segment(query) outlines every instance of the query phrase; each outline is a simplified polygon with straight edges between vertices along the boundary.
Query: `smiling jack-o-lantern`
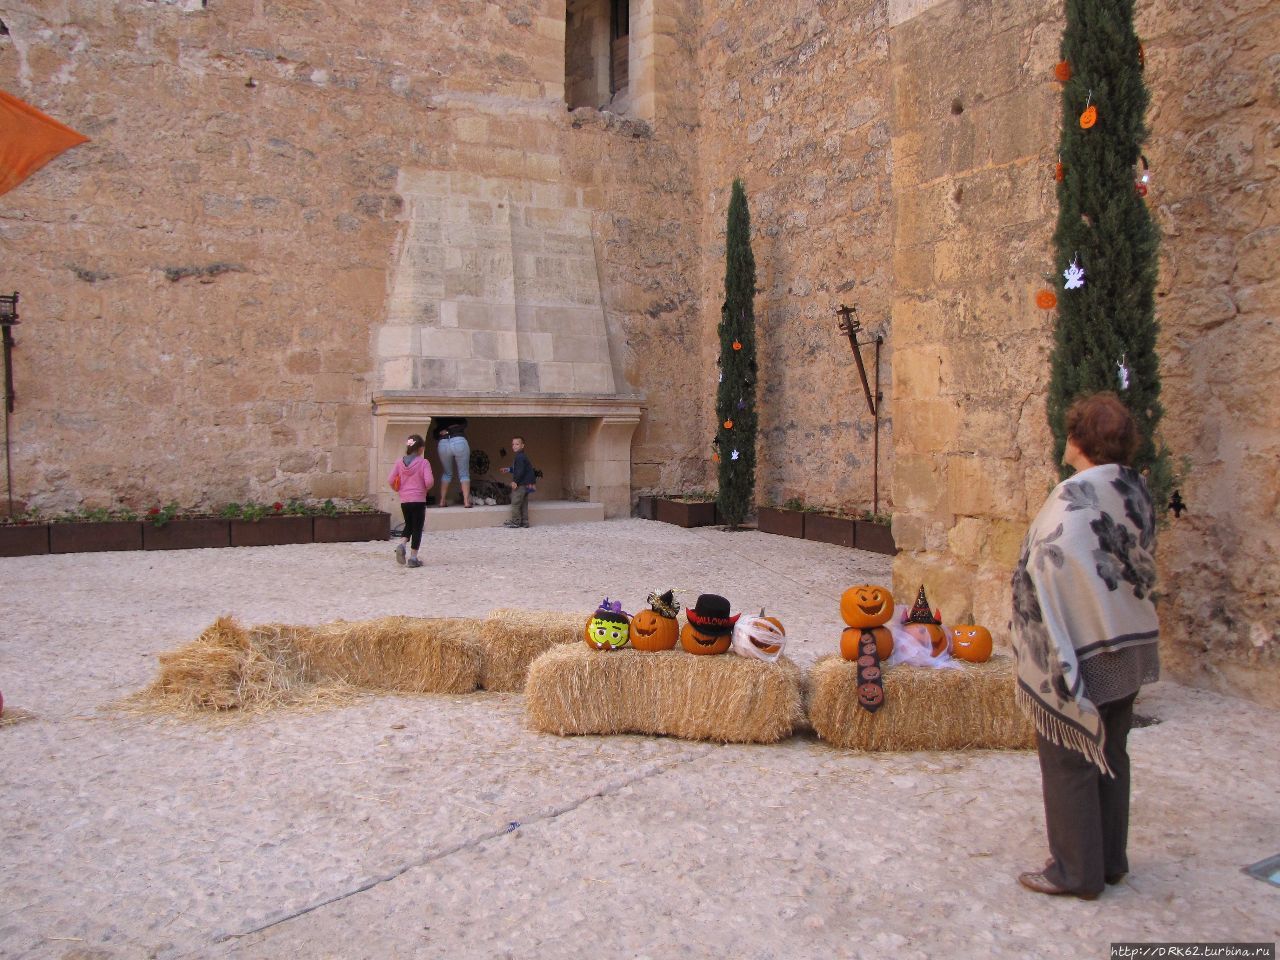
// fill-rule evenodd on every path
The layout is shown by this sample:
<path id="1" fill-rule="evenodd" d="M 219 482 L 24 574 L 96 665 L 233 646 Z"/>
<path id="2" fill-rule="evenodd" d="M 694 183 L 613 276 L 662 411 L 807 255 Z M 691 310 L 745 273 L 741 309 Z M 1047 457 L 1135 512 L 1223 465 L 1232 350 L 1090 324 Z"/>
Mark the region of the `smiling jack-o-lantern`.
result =
<path id="1" fill-rule="evenodd" d="M 679 628 L 676 617 L 681 606 L 675 601 L 674 591 L 669 590 L 660 595 L 653 593 L 647 598 L 650 608 L 639 612 L 632 618 L 630 626 L 630 642 L 635 649 L 645 651 L 661 651 L 674 649 L 678 640 Z"/>
<path id="2" fill-rule="evenodd" d="M 686 610 L 688 621 L 681 630 L 680 637 L 681 645 L 687 652 L 698 655 L 723 654 L 728 650 L 732 641 L 732 634 L 739 615 L 730 616 L 730 603 L 725 597 L 704 594 L 699 596 L 695 606 Z"/>
<path id="3" fill-rule="evenodd" d="M 957 658 L 976 663 L 986 662 L 990 659 L 993 647 L 992 637 L 988 629 L 982 625 L 955 625 L 950 630 L 952 654 Z"/>
<path id="4" fill-rule="evenodd" d="M 786 642 L 785 630 L 777 618 L 766 616 L 763 609 L 758 617 L 741 616 L 733 629 L 732 642 L 733 650 L 743 656 L 773 662 L 779 657 Z"/>
<path id="5" fill-rule="evenodd" d="M 884 587 L 868 585 L 859 585 L 848 588 L 841 596 L 840 606 L 842 618 L 851 627 L 868 628 L 882 626 L 891 618 L 894 608 L 894 602 L 891 592 Z"/>
<path id="6" fill-rule="evenodd" d="M 612 602 L 606 597 L 600 606 L 588 620 L 585 627 L 585 638 L 587 645 L 597 650 L 616 650 L 626 646 L 629 640 L 629 618 L 621 609 L 621 603 L 617 601 Z"/>

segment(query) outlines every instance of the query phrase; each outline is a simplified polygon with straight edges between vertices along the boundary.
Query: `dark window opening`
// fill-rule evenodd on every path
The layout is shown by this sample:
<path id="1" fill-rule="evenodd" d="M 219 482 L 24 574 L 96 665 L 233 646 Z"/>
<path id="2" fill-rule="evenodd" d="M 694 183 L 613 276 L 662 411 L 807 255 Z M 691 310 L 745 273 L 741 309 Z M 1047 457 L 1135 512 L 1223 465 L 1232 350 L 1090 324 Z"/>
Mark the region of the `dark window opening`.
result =
<path id="1" fill-rule="evenodd" d="M 614 94 L 626 90 L 629 78 L 629 0 L 611 0 L 610 33 L 611 40 L 610 75 L 610 91 Z"/>

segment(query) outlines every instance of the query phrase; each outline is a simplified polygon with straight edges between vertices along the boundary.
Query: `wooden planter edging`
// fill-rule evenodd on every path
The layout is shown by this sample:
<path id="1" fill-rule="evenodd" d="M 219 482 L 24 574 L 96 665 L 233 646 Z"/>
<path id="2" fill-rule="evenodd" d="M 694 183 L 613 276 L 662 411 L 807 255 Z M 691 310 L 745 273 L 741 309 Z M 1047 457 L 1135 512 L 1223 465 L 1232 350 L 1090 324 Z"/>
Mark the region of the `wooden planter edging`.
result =
<path id="1" fill-rule="evenodd" d="M 314 520 L 314 541 L 318 543 L 353 542 L 390 539 L 390 516 L 385 513 L 335 515 L 334 517 L 316 516 Z"/>
<path id="2" fill-rule="evenodd" d="M 839 517 L 818 513 L 810 513 L 804 519 L 804 539 L 848 547 L 855 547 L 855 521 L 850 518 Z"/>
<path id="3" fill-rule="evenodd" d="M 715 525 L 716 521 L 716 505 L 714 501 L 696 502 L 687 502 L 658 498 L 655 504 L 655 519 L 661 522 L 669 523 L 686 528 Z"/>
<path id="4" fill-rule="evenodd" d="M 234 519 L 230 521 L 230 541 L 232 547 L 281 545 L 313 542 L 313 518 L 309 516 L 268 516 L 258 520 Z"/>
<path id="5" fill-rule="evenodd" d="M 143 523 L 143 550 L 164 550 L 224 547 L 230 547 L 230 521 L 218 518 L 173 519 L 162 526 L 147 522 Z"/>
<path id="6" fill-rule="evenodd" d="M 135 521 L 107 521 L 103 522 L 81 522 L 51 523 L 49 527 L 50 541 L 49 552 L 54 554 L 84 552 L 129 551 L 142 549 L 142 523 Z"/>
<path id="7" fill-rule="evenodd" d="M 6 525 L 0 526 L 0 557 L 11 557 L 48 554 L 50 550 L 49 523 L 36 524 Z"/>
<path id="8" fill-rule="evenodd" d="M 762 532 L 804 539 L 805 536 L 805 512 L 780 508 L 766 507 L 759 507 L 758 512 L 758 530 Z"/>

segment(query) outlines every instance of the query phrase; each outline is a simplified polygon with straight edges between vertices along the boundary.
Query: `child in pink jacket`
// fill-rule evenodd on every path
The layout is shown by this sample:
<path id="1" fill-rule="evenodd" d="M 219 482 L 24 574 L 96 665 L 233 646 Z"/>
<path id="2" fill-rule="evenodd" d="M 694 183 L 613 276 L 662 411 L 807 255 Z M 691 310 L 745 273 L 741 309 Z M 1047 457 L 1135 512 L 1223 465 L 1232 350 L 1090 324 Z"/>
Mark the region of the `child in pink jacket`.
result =
<path id="1" fill-rule="evenodd" d="M 434 484 L 433 470 L 424 455 L 425 442 L 422 436 L 414 434 L 407 439 L 405 455 L 396 462 L 388 478 L 389 485 L 399 493 L 404 520 L 403 539 L 395 548 L 395 558 L 397 563 L 413 568 L 423 566 L 418 556 L 425 519 L 427 493 Z M 410 548 L 406 560 L 406 546 Z"/>

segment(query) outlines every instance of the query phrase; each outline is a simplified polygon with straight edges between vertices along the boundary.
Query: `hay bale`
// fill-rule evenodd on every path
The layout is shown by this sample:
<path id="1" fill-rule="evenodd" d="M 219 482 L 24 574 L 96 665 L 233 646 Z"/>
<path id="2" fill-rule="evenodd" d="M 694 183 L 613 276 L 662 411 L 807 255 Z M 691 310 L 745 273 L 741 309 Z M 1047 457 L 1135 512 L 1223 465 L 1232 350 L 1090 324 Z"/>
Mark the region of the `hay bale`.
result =
<path id="1" fill-rule="evenodd" d="M 539 656 L 530 667 L 525 690 L 528 722 L 534 730 L 562 735 L 638 733 L 726 743 L 773 743 L 788 737 L 803 719 L 801 671 L 785 656 L 774 664 L 732 656 L 693 656 L 682 651 L 644 652 L 627 649 L 609 652 L 594 651 L 581 643 L 559 646 Z"/>
<path id="2" fill-rule="evenodd" d="M 858 706 L 856 664 L 837 656 L 822 658 L 810 670 L 807 693 L 809 718 L 818 736 L 836 746 L 871 751 L 955 750 L 979 748 L 994 749 L 1022 749 L 1035 747 L 1034 727 L 1014 702 L 1015 664 L 1010 656 L 997 654 L 984 664 L 964 664 L 960 669 L 936 669 L 903 665 L 888 667 L 884 673 L 885 705 L 873 714 Z"/>
<path id="3" fill-rule="evenodd" d="M 493 691 L 517 692 L 524 689 L 529 666 L 538 656 L 557 645 L 583 641 L 583 632 L 589 614 L 526 610 L 502 608 L 491 611 L 480 626 L 478 641 L 482 652 L 481 687 Z"/>
<path id="4" fill-rule="evenodd" d="M 219 618 L 194 641 L 175 651 L 159 655 L 160 670 L 157 679 L 141 693 L 142 699 L 161 707 L 179 711 L 250 709 L 280 705 L 307 694 L 312 684 L 306 661 L 296 651 L 295 638 L 301 628 L 274 623 L 247 630 L 231 617 Z"/>
<path id="5" fill-rule="evenodd" d="M 305 659 L 311 676 L 368 689 L 425 693 L 467 693 L 478 689 L 481 669 L 481 652 L 475 641 L 477 621 L 471 618 L 413 618 L 396 616 L 356 622 L 338 621 L 298 632 L 293 639 L 299 653 Z"/>

